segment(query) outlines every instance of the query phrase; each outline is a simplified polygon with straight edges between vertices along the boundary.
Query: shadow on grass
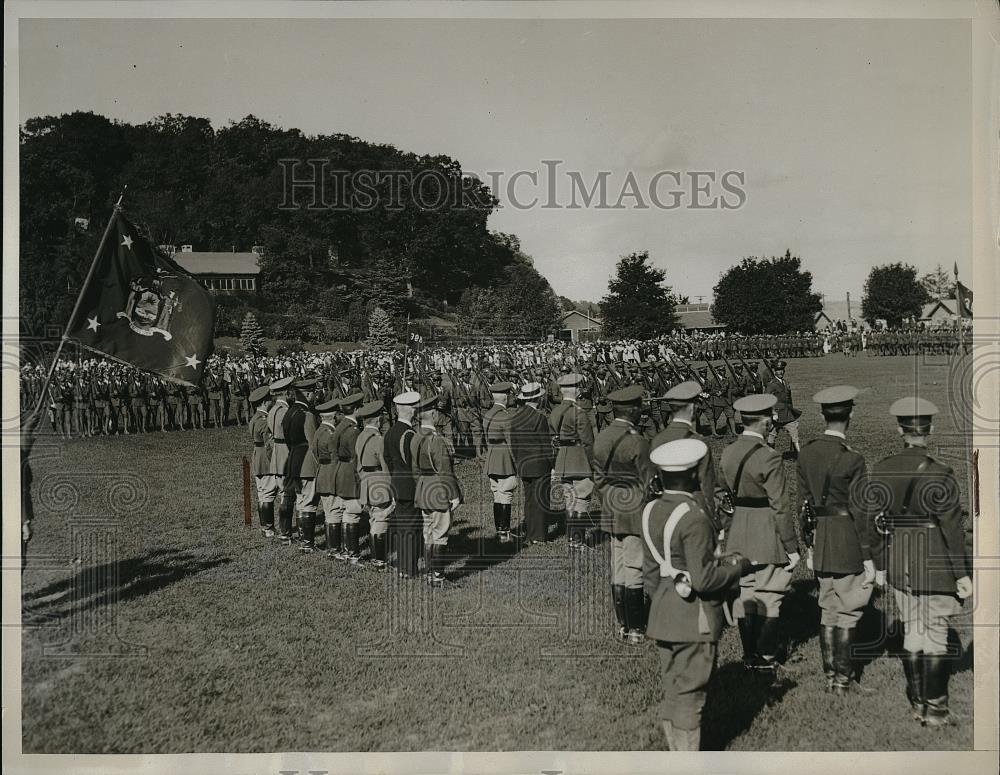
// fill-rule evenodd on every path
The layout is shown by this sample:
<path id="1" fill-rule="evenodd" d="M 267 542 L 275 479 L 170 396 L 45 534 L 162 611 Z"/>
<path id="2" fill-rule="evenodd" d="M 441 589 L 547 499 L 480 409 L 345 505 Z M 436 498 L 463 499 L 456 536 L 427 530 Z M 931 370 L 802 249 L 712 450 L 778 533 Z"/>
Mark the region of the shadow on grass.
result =
<path id="1" fill-rule="evenodd" d="M 139 556 L 79 568 L 72 577 L 52 583 L 24 595 L 24 600 L 36 613 L 57 617 L 71 613 L 78 613 L 139 598 L 158 591 L 180 580 L 230 562 L 229 557 L 199 558 L 186 552 L 173 549 L 161 549 Z"/>
<path id="2" fill-rule="evenodd" d="M 711 679 L 702 724 L 702 750 L 724 750 L 737 738 L 748 730 L 757 716 L 764 708 L 779 703 L 786 693 L 798 685 L 787 674 L 779 673 L 778 677 L 757 673 L 748 673 L 740 662 L 730 662 L 717 669 Z"/>

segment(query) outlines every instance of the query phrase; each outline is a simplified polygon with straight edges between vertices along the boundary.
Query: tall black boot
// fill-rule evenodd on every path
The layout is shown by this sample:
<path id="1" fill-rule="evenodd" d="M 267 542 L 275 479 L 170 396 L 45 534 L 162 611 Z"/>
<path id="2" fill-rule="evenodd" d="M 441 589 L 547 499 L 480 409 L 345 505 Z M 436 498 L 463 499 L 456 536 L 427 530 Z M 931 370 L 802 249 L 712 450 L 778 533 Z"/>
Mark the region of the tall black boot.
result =
<path id="1" fill-rule="evenodd" d="M 498 540 L 502 538 L 502 504 L 494 501 L 493 504 L 493 517 L 495 530 Z"/>
<path id="2" fill-rule="evenodd" d="M 343 534 L 342 523 L 326 523 L 326 539 L 328 556 L 332 559 L 341 559 L 343 556 Z"/>
<path id="3" fill-rule="evenodd" d="M 315 547 L 314 543 L 315 535 L 315 513 L 311 512 L 301 512 L 299 518 L 299 525 L 302 542 L 300 550 L 305 553 L 310 553 L 314 551 Z"/>
<path id="4" fill-rule="evenodd" d="M 445 546 L 441 545 L 430 545 L 431 573 L 428 579 L 431 584 L 436 585 L 443 584 L 445 580 L 444 569 L 448 563 L 444 553 Z"/>
<path id="5" fill-rule="evenodd" d="M 500 504 L 500 531 L 506 543 L 511 540 L 511 522 L 512 504 L 506 503 L 508 504 Z"/>
<path id="6" fill-rule="evenodd" d="M 741 618 L 737 620 L 743 652 L 743 659 L 744 667 L 751 669 L 756 667 L 759 660 L 757 641 L 756 614 L 747 613 Z"/>
<path id="7" fill-rule="evenodd" d="M 359 541 L 359 524 L 345 524 L 344 529 L 346 556 L 349 561 L 356 564 L 360 560 Z"/>
<path id="8" fill-rule="evenodd" d="M 434 553 L 432 544 L 425 544 L 423 548 L 424 568 L 423 576 L 429 580 L 433 574 L 434 568 Z"/>
<path id="9" fill-rule="evenodd" d="M 835 694 L 843 695 L 849 692 L 851 678 L 853 671 L 853 662 L 851 652 L 853 641 L 853 630 L 839 627 L 835 629 L 835 646 L 833 654 L 834 677 L 833 690 Z"/>
<path id="10" fill-rule="evenodd" d="M 260 503 L 258 508 L 259 514 L 260 525 L 265 535 L 274 536 L 274 503 L 273 502 Z"/>
<path id="11" fill-rule="evenodd" d="M 386 567 L 386 534 L 372 534 L 371 537 L 372 556 L 374 567 L 380 571 Z"/>
<path id="12" fill-rule="evenodd" d="M 626 640 L 628 631 L 628 612 L 626 600 L 626 588 L 624 585 L 612 584 L 612 600 L 617 623 L 618 623 L 617 638 L 623 642 Z"/>
<path id="13" fill-rule="evenodd" d="M 948 656 L 944 654 L 931 654 L 923 653 L 923 672 L 924 694 L 926 701 L 926 715 L 925 722 L 927 726 L 944 726 L 950 724 L 949 700 L 948 687 L 951 668 L 951 664 Z"/>
<path id="14" fill-rule="evenodd" d="M 911 707 L 913 720 L 923 723 L 926 716 L 926 699 L 924 692 L 923 672 L 924 666 L 922 652 L 916 652 L 904 651 L 901 658 L 906 684 L 906 695 Z"/>
<path id="15" fill-rule="evenodd" d="M 778 617 L 762 617 L 759 626 L 759 631 L 757 637 L 757 647 L 760 658 L 760 668 L 774 671 L 777 665 L 780 646 L 780 625 Z"/>
<path id="16" fill-rule="evenodd" d="M 292 524 L 292 514 L 294 506 L 292 501 L 283 499 L 279 504 L 278 517 L 278 529 L 281 537 L 287 540 L 291 540 Z"/>
<path id="17" fill-rule="evenodd" d="M 420 551 L 419 542 L 420 534 L 411 523 L 407 523 L 399 532 L 399 570 L 402 575 L 408 578 L 415 578 L 419 576 L 419 563 Z"/>
<path id="18" fill-rule="evenodd" d="M 823 670 L 827 684 L 827 691 L 832 690 L 835 679 L 834 657 L 836 649 L 837 628 L 833 626 L 825 625 L 820 628 L 820 646 Z"/>
<path id="19" fill-rule="evenodd" d="M 644 589 L 640 588 L 626 588 L 626 605 L 629 628 L 628 640 L 631 645 L 639 645 L 644 642 L 646 626 L 646 615 Z"/>

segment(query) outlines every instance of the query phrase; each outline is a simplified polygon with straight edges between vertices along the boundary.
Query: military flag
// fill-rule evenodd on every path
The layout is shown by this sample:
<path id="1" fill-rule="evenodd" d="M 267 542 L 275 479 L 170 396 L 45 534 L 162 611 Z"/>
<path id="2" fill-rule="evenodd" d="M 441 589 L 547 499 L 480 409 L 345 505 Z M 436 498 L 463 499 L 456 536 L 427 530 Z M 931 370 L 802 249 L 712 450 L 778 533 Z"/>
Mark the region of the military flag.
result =
<path id="1" fill-rule="evenodd" d="M 188 273 L 144 239 L 133 224 L 116 208 L 66 331 L 66 336 L 88 349 L 113 359 L 159 375 L 170 381 L 193 387 L 200 382 L 207 359 L 212 351 L 214 324 L 214 303 L 208 292 Z"/>
<path id="2" fill-rule="evenodd" d="M 956 283 L 955 289 L 956 299 L 960 317 L 972 318 L 972 310 L 973 292 L 959 281 L 958 275 L 957 261 L 954 266 L 954 271 Z"/>

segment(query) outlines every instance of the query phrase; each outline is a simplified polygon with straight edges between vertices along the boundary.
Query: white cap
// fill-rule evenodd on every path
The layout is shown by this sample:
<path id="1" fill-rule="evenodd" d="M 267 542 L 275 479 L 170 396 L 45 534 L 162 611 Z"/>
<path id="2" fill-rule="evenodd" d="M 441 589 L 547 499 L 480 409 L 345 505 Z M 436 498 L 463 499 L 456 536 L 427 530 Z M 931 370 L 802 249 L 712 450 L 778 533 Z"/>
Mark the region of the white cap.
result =
<path id="1" fill-rule="evenodd" d="M 522 386 L 520 390 L 520 398 L 525 399 L 530 399 L 540 397 L 542 390 L 541 384 L 537 382 L 529 382 Z"/>
<path id="2" fill-rule="evenodd" d="M 393 402 L 398 405 L 416 405 L 420 399 L 420 393 L 415 391 L 408 391 L 397 395 L 393 398 Z"/>
<path id="3" fill-rule="evenodd" d="M 650 461 L 662 471 L 673 472 L 685 471 L 694 467 L 708 452 L 708 447 L 702 440 L 688 438 L 673 441 L 657 446 L 650 454 Z"/>

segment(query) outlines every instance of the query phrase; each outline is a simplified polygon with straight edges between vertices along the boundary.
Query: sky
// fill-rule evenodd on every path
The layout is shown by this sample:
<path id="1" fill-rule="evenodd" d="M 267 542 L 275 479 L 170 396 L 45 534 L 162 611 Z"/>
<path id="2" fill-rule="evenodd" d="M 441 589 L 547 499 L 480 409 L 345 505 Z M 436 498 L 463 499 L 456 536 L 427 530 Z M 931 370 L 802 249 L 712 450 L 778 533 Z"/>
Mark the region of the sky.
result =
<path id="1" fill-rule="evenodd" d="M 484 179 L 500 174 L 502 208 L 490 218 L 490 228 L 515 234 L 557 293 L 579 300 L 600 300 L 619 256 L 645 249 L 676 292 L 708 301 L 722 272 L 745 256 L 798 255 L 813 276 L 813 289 L 832 299 L 860 300 L 865 278 L 873 265 L 902 261 L 925 271 L 957 262 L 966 285 L 971 281 L 971 151 L 970 25 L 961 20 L 323 20 L 21 20 L 19 32 L 20 119 L 84 110 L 139 124 L 166 112 L 208 117 L 217 127 L 249 115 L 311 134 L 343 133 L 420 154 L 447 154 Z M 545 161 L 556 162 L 556 201 L 568 203 L 571 171 L 589 188 L 605 170 L 609 203 L 614 205 L 631 172 L 646 208 L 628 196 L 622 208 L 513 207 L 506 185 L 516 171 L 536 172 L 537 188 L 522 174 L 513 194 L 522 203 L 547 198 Z M 714 173 L 717 181 L 729 170 L 744 176 L 728 179 L 746 195 L 741 207 L 694 209 L 688 205 L 720 197 L 732 205 L 743 199 L 715 184 L 695 198 L 690 172 Z M 648 189 L 657 172 L 679 173 L 683 206 L 668 210 L 653 206 Z M 657 194 L 666 205 L 676 178 L 660 175 Z"/>

